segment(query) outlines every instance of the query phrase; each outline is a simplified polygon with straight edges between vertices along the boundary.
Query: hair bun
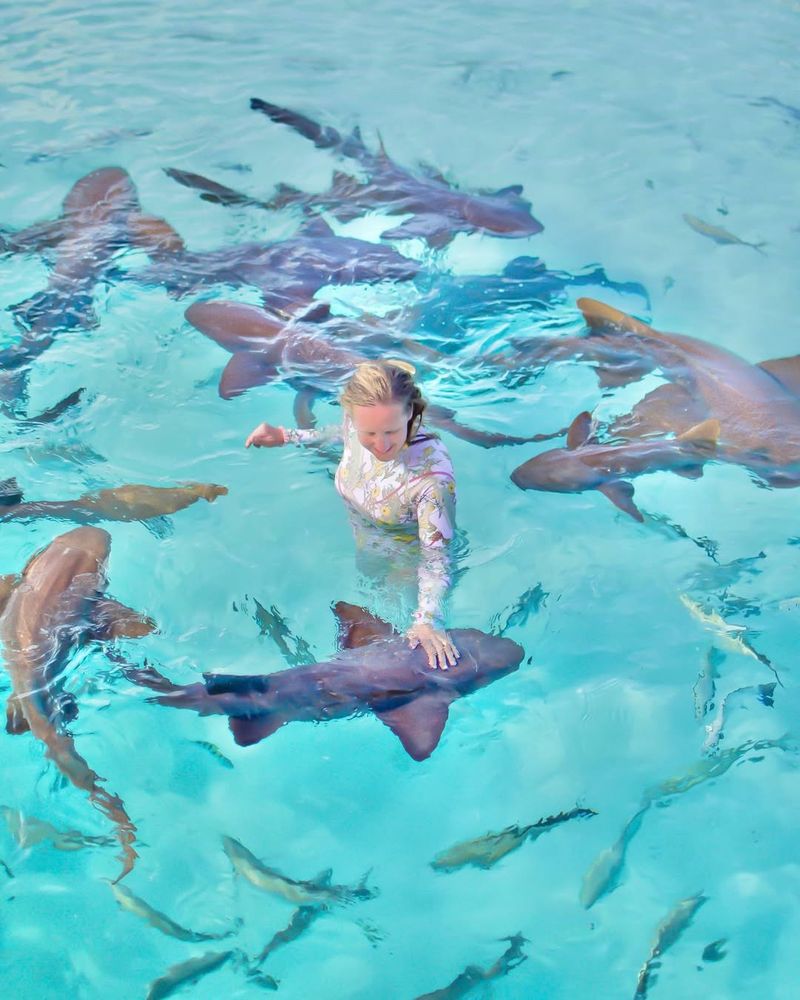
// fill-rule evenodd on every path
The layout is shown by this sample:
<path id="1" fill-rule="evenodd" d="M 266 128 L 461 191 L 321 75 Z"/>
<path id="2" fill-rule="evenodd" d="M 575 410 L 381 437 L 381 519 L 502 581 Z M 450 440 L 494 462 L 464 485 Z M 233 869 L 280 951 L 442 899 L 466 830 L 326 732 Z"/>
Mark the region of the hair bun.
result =
<path id="1" fill-rule="evenodd" d="M 416 375 L 416 369 L 414 365 L 406 361 L 392 358 L 384 359 L 384 363 L 392 366 L 406 372 L 412 376 Z"/>

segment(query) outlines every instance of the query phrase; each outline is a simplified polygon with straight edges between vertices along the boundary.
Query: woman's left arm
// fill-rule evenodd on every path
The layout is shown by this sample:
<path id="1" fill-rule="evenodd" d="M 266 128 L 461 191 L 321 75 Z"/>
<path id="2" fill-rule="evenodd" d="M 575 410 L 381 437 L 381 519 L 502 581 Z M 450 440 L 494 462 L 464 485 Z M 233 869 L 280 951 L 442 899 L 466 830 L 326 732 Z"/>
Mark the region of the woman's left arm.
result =
<path id="1" fill-rule="evenodd" d="M 455 484 L 451 477 L 436 477 L 420 494 L 417 505 L 417 513 L 421 554 L 418 572 L 418 604 L 413 623 L 407 634 L 413 648 L 422 645 L 428 657 L 429 666 L 444 669 L 454 665 L 459 655 L 444 628 L 444 607 L 451 584 L 450 546 L 455 530 Z"/>

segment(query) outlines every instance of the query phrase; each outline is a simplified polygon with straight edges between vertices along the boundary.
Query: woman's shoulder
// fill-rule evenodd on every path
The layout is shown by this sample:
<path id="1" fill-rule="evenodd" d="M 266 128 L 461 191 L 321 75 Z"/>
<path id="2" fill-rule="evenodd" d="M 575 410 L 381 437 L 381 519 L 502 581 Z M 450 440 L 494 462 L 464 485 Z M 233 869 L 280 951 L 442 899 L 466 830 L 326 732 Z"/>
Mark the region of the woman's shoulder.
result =
<path id="1" fill-rule="evenodd" d="M 407 463 L 411 469 L 421 474 L 433 473 L 453 475 L 452 464 L 446 445 L 438 436 L 429 432 L 422 427 L 408 445 L 408 458 Z"/>

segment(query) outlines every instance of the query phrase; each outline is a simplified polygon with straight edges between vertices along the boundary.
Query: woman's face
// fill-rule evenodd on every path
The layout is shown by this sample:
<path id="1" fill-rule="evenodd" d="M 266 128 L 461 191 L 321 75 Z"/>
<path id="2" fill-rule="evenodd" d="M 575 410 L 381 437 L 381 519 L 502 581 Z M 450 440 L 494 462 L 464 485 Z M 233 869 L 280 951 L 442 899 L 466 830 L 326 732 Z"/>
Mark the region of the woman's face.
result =
<path id="1" fill-rule="evenodd" d="M 411 417 L 411 408 L 398 403 L 389 403 L 366 406 L 356 405 L 352 407 L 351 416 L 360 444 L 379 460 L 385 462 L 396 458 L 406 443 L 408 424 Z"/>

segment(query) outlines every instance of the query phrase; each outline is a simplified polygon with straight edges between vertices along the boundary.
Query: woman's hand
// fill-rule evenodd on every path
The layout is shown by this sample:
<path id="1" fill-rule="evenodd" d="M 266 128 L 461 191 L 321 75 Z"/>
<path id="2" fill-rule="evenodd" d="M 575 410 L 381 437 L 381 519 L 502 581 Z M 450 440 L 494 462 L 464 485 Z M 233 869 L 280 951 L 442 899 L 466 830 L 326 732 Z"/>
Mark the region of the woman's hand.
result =
<path id="1" fill-rule="evenodd" d="M 286 442 L 283 428 L 270 425 L 266 423 L 261 423 L 252 431 L 246 440 L 245 447 L 274 447 L 283 446 Z"/>
<path id="2" fill-rule="evenodd" d="M 411 650 L 421 645 L 427 656 L 429 668 L 446 670 L 450 666 L 455 666 L 460 655 L 446 631 L 434 628 L 432 625 L 419 623 L 413 626 L 406 633 Z"/>

